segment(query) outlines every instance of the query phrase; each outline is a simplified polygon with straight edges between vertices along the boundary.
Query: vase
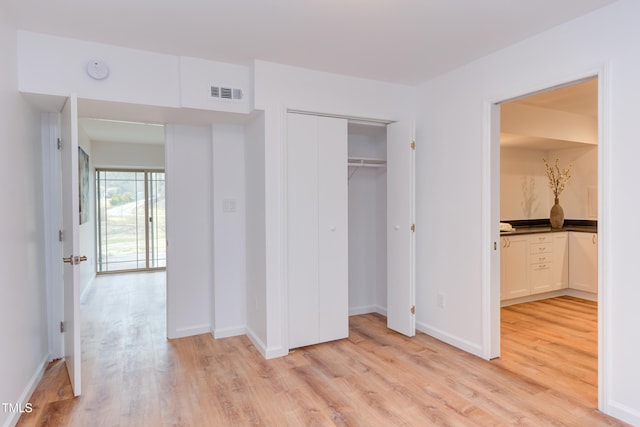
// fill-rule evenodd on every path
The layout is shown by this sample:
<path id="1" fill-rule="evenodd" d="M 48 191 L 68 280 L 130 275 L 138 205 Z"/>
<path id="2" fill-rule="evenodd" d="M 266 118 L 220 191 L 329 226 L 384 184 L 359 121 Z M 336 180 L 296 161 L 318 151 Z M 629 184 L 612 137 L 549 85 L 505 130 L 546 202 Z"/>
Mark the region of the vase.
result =
<path id="1" fill-rule="evenodd" d="M 556 197 L 553 205 L 550 211 L 550 222 L 552 228 L 562 228 L 564 223 L 564 212 L 562 208 L 559 203 L 559 199 Z"/>

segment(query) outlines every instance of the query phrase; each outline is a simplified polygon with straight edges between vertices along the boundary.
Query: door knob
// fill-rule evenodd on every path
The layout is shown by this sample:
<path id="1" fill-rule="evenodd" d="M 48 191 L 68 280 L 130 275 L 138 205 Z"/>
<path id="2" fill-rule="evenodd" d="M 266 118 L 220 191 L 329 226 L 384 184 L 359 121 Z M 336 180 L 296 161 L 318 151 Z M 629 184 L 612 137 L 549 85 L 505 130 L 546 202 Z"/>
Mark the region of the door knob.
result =
<path id="1" fill-rule="evenodd" d="M 78 265 L 82 262 L 87 261 L 87 257 L 85 256 L 71 256 L 69 257 L 63 257 L 63 261 L 64 263 L 68 263 L 74 265 Z"/>

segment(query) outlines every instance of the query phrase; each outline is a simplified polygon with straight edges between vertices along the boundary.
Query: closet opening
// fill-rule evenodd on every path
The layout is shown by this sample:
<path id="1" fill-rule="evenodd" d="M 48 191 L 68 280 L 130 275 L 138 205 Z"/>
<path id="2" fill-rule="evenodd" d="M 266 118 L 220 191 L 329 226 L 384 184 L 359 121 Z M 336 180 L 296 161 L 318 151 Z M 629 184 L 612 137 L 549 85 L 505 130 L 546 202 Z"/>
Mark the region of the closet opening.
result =
<path id="1" fill-rule="evenodd" d="M 379 124 L 348 122 L 348 214 L 349 316 L 375 312 L 386 315 L 387 297 L 387 180 L 386 162 L 387 146 L 386 142 L 387 134 L 385 125 Z"/>
<path id="2" fill-rule="evenodd" d="M 289 112 L 287 119 L 285 199 L 286 237 L 285 257 L 288 305 L 288 349 L 346 338 L 349 334 L 348 316 L 369 313 L 378 313 L 387 317 L 387 327 L 407 336 L 415 336 L 414 205 L 414 157 L 413 124 L 408 122 L 383 123 L 294 112 Z"/>

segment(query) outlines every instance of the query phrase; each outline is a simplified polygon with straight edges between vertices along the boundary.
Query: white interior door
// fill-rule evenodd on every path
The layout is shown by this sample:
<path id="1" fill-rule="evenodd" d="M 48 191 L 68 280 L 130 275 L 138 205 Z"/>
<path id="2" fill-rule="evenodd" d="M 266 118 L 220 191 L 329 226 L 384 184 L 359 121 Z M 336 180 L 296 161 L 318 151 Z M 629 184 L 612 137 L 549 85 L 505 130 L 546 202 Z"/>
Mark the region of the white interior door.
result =
<path id="1" fill-rule="evenodd" d="M 288 329 L 288 343 L 289 349 L 348 337 L 348 217 L 347 158 L 347 119 L 289 113 L 287 117 L 287 140 L 286 157 L 287 239 Z"/>
<path id="2" fill-rule="evenodd" d="M 414 130 L 413 123 L 396 122 L 387 126 L 387 256 L 388 260 L 387 273 L 387 327 L 408 336 L 415 336 L 415 248 L 414 207 L 415 191 Z"/>
<path id="3" fill-rule="evenodd" d="M 81 360 L 80 337 L 80 318 L 79 263 L 86 258 L 78 256 L 79 244 L 79 187 L 78 164 L 78 129 L 77 96 L 72 94 L 67 100 L 61 112 L 61 140 L 62 144 L 61 155 L 63 238 L 62 244 L 63 248 L 64 276 L 64 348 L 65 362 L 75 397 L 81 394 Z"/>
<path id="4" fill-rule="evenodd" d="M 348 168 L 347 164 L 348 150 L 348 123 L 346 119 L 323 117 L 318 117 L 318 214 L 318 256 L 319 332 L 319 343 L 348 337 L 348 319 L 349 315 L 348 292 L 349 285 L 348 280 Z"/>
<path id="5" fill-rule="evenodd" d="M 320 304 L 318 290 L 319 285 L 318 208 L 318 121 L 316 116 L 289 113 L 287 120 L 287 173 L 286 186 L 287 208 L 287 271 L 288 293 L 288 347 L 293 348 L 319 343 L 319 323 L 318 308 Z"/>

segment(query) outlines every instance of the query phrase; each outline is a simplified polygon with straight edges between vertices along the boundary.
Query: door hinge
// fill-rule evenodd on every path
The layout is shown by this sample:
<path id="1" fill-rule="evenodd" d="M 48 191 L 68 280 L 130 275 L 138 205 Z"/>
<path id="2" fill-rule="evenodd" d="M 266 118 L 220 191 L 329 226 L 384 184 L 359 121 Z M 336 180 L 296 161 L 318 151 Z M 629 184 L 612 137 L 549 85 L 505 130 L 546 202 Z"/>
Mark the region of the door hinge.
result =
<path id="1" fill-rule="evenodd" d="M 61 321 L 60 324 L 60 333 L 64 333 L 65 331 L 65 326 L 63 321 Z"/>
<path id="2" fill-rule="evenodd" d="M 62 149 L 62 142 L 61 138 L 57 138 L 57 149 L 60 150 Z"/>
<path id="3" fill-rule="evenodd" d="M 412 141 L 411 144 L 411 149 L 414 150 L 415 150 L 416 146 L 416 142 L 414 141 Z"/>
<path id="4" fill-rule="evenodd" d="M 411 314 L 415 314 L 415 305 L 412 305 L 410 310 L 411 312 Z"/>
<path id="5" fill-rule="evenodd" d="M 59 242 L 63 242 L 63 231 L 61 230 L 59 230 L 58 237 Z"/>
<path id="6" fill-rule="evenodd" d="M 412 224 L 411 227 L 411 231 L 414 232 L 415 232 L 415 224 Z"/>

